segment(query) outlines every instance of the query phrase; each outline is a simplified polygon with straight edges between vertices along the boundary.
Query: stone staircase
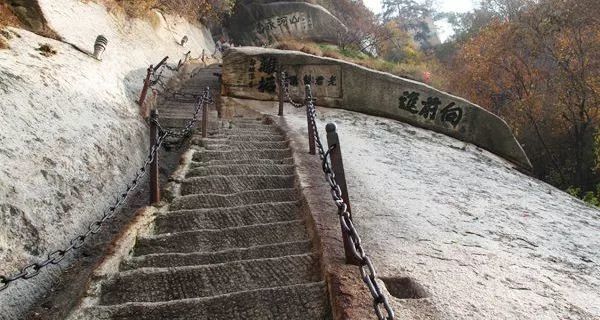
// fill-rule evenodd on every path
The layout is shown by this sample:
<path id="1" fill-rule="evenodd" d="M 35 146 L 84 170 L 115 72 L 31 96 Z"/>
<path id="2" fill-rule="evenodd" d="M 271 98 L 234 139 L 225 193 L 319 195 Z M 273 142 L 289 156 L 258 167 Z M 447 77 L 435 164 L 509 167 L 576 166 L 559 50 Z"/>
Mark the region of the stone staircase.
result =
<path id="1" fill-rule="evenodd" d="M 151 234 L 138 238 L 130 256 L 121 262 L 118 273 L 101 282 L 99 296 L 95 305 L 82 309 L 75 319 L 319 319 L 332 319 L 326 285 L 322 278 L 319 255 L 314 249 L 306 228 L 304 213 L 301 209 L 292 156 L 285 137 L 276 126 L 254 119 L 236 119 L 207 139 L 192 138 L 193 156 L 183 169 L 186 174 L 180 185 L 180 192 L 162 212 L 155 217 Z"/>
<path id="2" fill-rule="evenodd" d="M 194 113 L 196 104 L 195 102 L 179 101 L 169 96 L 164 103 L 159 104 L 158 109 L 159 116 L 161 120 L 161 124 L 166 128 L 183 128 Z M 207 86 L 211 88 L 212 97 L 219 96 L 220 86 L 219 78 L 213 74 L 221 72 L 221 68 L 215 65 L 205 68 L 200 69 L 190 79 L 186 81 L 178 91 L 179 94 L 194 94 L 198 95 L 202 93 Z M 190 95 L 185 100 L 193 99 Z M 199 126 L 198 122 L 195 127 Z"/>

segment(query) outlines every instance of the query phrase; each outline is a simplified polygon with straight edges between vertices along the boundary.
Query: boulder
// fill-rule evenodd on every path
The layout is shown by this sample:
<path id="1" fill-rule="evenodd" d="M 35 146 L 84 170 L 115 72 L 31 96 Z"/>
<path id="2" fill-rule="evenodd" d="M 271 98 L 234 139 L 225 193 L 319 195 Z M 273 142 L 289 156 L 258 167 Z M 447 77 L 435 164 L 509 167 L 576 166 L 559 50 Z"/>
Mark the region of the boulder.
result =
<path id="1" fill-rule="evenodd" d="M 303 2 L 275 2 L 271 3 L 251 3 L 239 5 L 229 22 L 229 33 L 234 43 L 242 45 L 264 45 L 287 39 L 316 41 L 315 42 L 337 43 L 340 34 L 347 32 L 346 26 L 338 19 L 323 7 Z"/>
<path id="2" fill-rule="evenodd" d="M 422 83 L 362 67 L 358 65 L 335 59 L 319 57 L 300 52 L 252 47 L 231 48 L 225 53 L 223 67 L 223 94 L 228 96 L 261 100 L 277 100 L 277 81 L 275 76 L 278 70 L 286 72 L 292 98 L 300 102 L 304 97 L 304 85 L 310 83 L 318 105 L 349 110 L 398 120 L 420 127 L 445 134 L 463 141 L 474 144 L 509 160 L 525 170 L 531 170 L 532 166 L 527 156 L 504 120 L 479 106 L 466 100 L 441 91 Z"/>

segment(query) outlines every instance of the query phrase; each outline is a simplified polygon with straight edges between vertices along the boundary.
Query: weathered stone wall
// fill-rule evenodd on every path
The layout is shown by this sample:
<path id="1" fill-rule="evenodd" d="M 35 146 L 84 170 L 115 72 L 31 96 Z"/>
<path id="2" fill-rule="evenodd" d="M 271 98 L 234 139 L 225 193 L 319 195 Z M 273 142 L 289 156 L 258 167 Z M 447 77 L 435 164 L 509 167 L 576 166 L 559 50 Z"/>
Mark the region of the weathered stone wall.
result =
<path id="1" fill-rule="evenodd" d="M 257 45 L 268 44 L 287 39 L 316 41 L 320 42 L 337 43 L 338 35 L 347 31 L 343 23 L 321 6 L 300 2 L 274 2 L 272 3 L 251 3 L 239 5 L 230 21 L 229 30 L 230 35 L 235 43 L 243 45 Z"/>
<path id="2" fill-rule="evenodd" d="M 148 127 L 139 114 L 139 107 L 134 101 L 138 99 L 148 65 L 155 64 L 168 54 L 172 66 L 190 50 L 192 58 L 200 56 L 203 50 L 213 52 L 215 47 L 210 33 L 204 26 L 190 23 L 181 18 L 153 12 L 156 16 L 154 25 L 149 20 L 130 19 L 117 13 L 113 14 L 97 2 L 73 0 L 37 0 L 48 24 L 66 43 L 46 38 L 21 29 L 6 29 L 14 36 L 10 41 L 11 50 L 0 50 L 0 158 L 0 275 L 13 275 L 27 264 L 45 260 L 47 252 L 67 248 L 73 236 L 85 233 L 90 223 L 102 215 L 103 210 L 115 203 L 115 198 L 131 180 L 148 153 Z M 0 292 L 0 320 L 25 320 L 24 313 L 39 297 L 43 296 L 57 278 L 61 270 L 67 267 L 75 255 L 70 254 L 57 266 L 47 268 L 33 279 L 13 282 L 8 289 Z M 91 51 L 98 33 L 108 37 L 108 45 L 101 62 L 75 49 L 70 44 Z M 40 55 L 40 44 L 46 44 L 57 52 L 49 56 Z M 190 39 L 184 48 L 176 43 L 185 34 Z M 102 234 L 110 233 L 110 228 L 103 228 Z M 88 243 L 97 243 L 97 238 L 91 238 Z"/>
<path id="3" fill-rule="evenodd" d="M 274 72 L 280 68 L 288 74 L 292 96 L 299 101 L 304 95 L 304 84 L 310 83 L 318 100 L 318 105 L 345 109 L 395 119 L 451 136 L 460 140 L 474 144 L 497 154 L 513 162 L 524 169 L 531 169 L 530 161 L 504 120 L 482 108 L 463 99 L 435 89 L 425 84 L 369 69 L 339 60 L 319 57 L 297 52 L 250 47 L 230 49 L 224 56 L 223 79 L 223 93 L 230 96 L 263 100 L 274 100 L 278 97 Z"/>

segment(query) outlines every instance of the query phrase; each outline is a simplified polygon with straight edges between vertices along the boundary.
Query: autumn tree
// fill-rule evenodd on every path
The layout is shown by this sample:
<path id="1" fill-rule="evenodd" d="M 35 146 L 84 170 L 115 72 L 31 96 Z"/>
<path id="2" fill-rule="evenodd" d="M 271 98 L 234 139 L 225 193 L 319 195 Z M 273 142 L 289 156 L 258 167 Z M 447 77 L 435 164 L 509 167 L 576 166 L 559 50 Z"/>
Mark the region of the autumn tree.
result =
<path id="1" fill-rule="evenodd" d="M 453 73 L 459 75 L 452 82 L 454 90 L 468 97 L 509 121 L 533 162 L 536 175 L 564 188 L 573 185 L 589 190 L 598 182 L 594 171 L 593 137 L 598 129 L 599 121 L 598 106 L 600 95 L 600 55 L 600 32 L 598 28 L 599 3 L 594 0 L 543 0 L 536 2 L 512 0 L 488 0 L 491 9 L 499 11 L 491 19 L 491 23 L 465 40 L 452 67 Z"/>

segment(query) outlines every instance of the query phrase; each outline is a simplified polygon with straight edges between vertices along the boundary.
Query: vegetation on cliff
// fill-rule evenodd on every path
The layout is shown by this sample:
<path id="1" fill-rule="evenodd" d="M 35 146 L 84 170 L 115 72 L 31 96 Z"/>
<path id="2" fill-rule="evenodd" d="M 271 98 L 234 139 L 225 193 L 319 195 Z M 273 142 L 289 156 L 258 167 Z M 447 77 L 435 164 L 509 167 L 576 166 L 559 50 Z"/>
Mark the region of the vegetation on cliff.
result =
<path id="1" fill-rule="evenodd" d="M 598 131 L 600 123 L 600 32 L 599 28 L 600 4 L 597 0 L 485 0 L 479 9 L 467 14 L 454 16 L 452 20 L 457 31 L 453 42 L 446 44 L 439 52 L 447 67 L 448 88 L 485 107 L 507 120 L 528 154 L 534 166 L 534 174 L 544 180 L 596 204 L 600 185 L 599 162 L 600 148 Z"/>

